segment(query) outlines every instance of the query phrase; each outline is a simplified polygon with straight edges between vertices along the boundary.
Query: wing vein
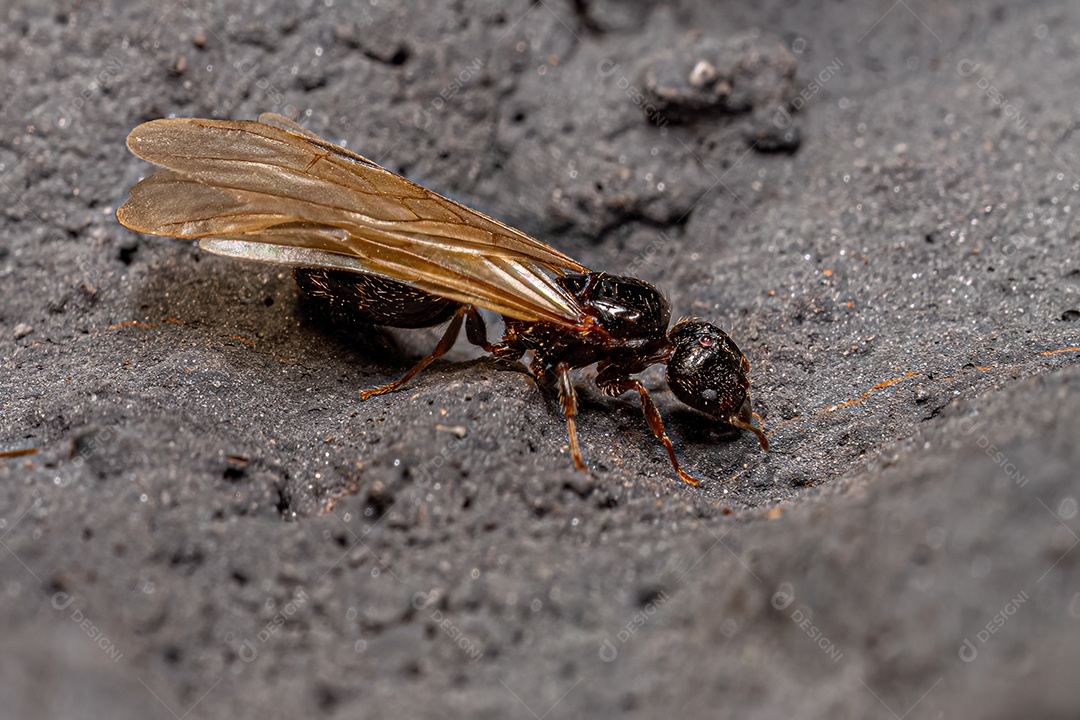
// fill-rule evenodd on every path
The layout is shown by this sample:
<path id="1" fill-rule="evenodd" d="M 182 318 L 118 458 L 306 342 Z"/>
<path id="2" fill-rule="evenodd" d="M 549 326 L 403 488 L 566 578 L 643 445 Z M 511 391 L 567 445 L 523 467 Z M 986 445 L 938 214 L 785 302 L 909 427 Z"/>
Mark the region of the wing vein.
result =
<path id="1" fill-rule="evenodd" d="M 584 266 L 529 236 L 407 180 L 357 154 L 313 136 L 282 118 L 265 114 L 266 122 L 171 119 L 147 122 L 133 130 L 127 143 L 135 154 L 166 168 L 138 183 L 117 215 L 123 224 L 140 232 L 210 240 L 203 246 L 215 253 L 291 265 L 317 258 L 355 272 L 370 272 L 411 284 L 433 294 L 470 302 L 521 319 L 579 325 L 586 319 L 577 300 L 556 281 L 561 274 L 589 272 Z M 257 245 L 281 247 L 282 252 L 265 252 L 254 249 Z"/>

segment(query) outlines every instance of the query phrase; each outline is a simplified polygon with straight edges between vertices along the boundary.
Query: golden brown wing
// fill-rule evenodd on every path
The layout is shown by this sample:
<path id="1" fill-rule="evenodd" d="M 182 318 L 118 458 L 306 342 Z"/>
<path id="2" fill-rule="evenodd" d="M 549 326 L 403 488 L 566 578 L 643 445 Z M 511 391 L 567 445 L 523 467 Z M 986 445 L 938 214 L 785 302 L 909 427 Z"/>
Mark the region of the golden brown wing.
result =
<path id="1" fill-rule="evenodd" d="M 526 234 L 421 187 L 352 152 L 322 140 L 280 116 L 264 115 L 257 121 L 225 121 L 201 119 L 164 119 L 141 124 L 130 133 L 127 146 L 138 156 L 167 168 L 139 182 L 116 216 L 127 228 L 151 234 L 200 239 L 208 251 L 239 258 L 293 265 L 320 265 L 383 275 L 440 296 L 486 308 L 515 318 L 578 325 L 586 321 L 577 301 L 554 280 L 559 275 L 588 272 L 587 268 Z"/>

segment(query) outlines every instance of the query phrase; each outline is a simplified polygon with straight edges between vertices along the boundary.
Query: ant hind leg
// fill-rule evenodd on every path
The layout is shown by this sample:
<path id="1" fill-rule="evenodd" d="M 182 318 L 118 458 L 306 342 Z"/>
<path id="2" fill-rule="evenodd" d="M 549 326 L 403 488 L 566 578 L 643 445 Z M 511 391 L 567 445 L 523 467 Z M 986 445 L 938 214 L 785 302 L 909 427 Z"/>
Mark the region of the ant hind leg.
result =
<path id="1" fill-rule="evenodd" d="M 359 391 L 360 399 L 365 400 L 371 397 L 398 390 L 435 360 L 442 356 L 453 346 L 457 339 L 463 322 L 470 308 L 461 307 L 454 314 L 443 336 L 433 351 L 410 369 L 406 374 L 396 381 L 381 386 Z"/>
<path id="2" fill-rule="evenodd" d="M 489 353 L 494 353 L 495 349 L 493 345 L 488 341 L 486 324 L 482 316 L 475 307 L 469 306 L 465 308 L 465 324 L 466 336 L 469 342 L 474 345 Z"/>

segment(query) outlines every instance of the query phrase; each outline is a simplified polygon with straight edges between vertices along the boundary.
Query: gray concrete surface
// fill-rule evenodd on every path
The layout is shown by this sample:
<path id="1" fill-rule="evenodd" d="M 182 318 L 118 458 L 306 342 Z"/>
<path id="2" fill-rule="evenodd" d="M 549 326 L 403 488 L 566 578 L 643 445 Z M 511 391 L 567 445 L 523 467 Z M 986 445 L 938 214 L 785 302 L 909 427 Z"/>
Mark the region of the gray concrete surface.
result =
<path id="1" fill-rule="evenodd" d="M 1075 718 L 1080 710 L 1074 670 L 1080 657 L 1080 436 L 1080 256 L 1073 210 L 1080 197 L 1075 88 L 1080 86 L 1080 9 L 1073 3 L 575 3 L 201 2 L 5 3 L 0 16 L 0 451 L 37 450 L 0 463 L 0 708 L 10 718 L 581 717 Z M 687 468 L 709 479 L 697 490 L 678 483 L 630 398 L 602 399 L 582 372 L 581 437 L 591 472 L 574 471 L 556 404 L 525 375 L 502 369 L 462 345 L 404 392 L 359 404 L 356 390 L 391 379 L 435 342 L 436 332 L 383 332 L 326 321 L 303 302 L 287 273 L 206 256 L 190 243 L 131 234 L 112 215 L 148 166 L 126 153 L 124 137 L 139 122 L 166 115 L 251 118 L 266 110 L 280 112 L 429 186 L 515 224 L 595 268 L 638 275 L 667 289 L 677 314 L 700 314 L 730 328 L 753 365 L 754 394 L 775 450 L 761 454 L 753 437 L 706 426 L 671 399 L 658 368 L 646 374 Z"/>

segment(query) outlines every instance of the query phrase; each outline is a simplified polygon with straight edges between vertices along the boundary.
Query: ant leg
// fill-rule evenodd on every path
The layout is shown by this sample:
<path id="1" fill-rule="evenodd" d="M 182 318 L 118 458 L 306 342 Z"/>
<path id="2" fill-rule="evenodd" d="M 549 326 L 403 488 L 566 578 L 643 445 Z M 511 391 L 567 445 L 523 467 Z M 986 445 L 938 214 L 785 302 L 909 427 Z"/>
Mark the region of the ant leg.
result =
<path id="1" fill-rule="evenodd" d="M 663 445 L 675 470 L 681 480 L 692 486 L 699 486 L 699 480 L 682 469 L 675 454 L 673 446 L 664 429 L 661 417 L 647 390 L 638 380 L 628 378 L 618 385 L 621 391 L 636 390 L 640 396 L 643 412 L 648 424 L 654 435 Z"/>
<path id="2" fill-rule="evenodd" d="M 751 400 L 748 393 L 738 413 L 733 414 L 725 421 L 729 424 L 737 428 L 753 432 L 756 436 L 760 445 L 765 452 L 769 451 L 769 442 L 763 430 L 753 425 L 752 420 L 757 419 L 759 426 L 762 420 L 758 414 L 753 412 Z"/>
<path id="3" fill-rule="evenodd" d="M 360 399 L 365 400 L 373 396 L 395 391 L 404 385 L 412 378 L 428 366 L 431 362 L 445 354 L 455 343 L 459 334 L 463 320 L 468 311 L 466 307 L 461 307 L 454 314 L 443 336 L 431 354 L 421 360 L 402 377 L 396 381 L 377 387 L 360 391 Z"/>
<path id="4" fill-rule="evenodd" d="M 735 416 L 732 416 L 725 421 L 737 428 L 753 432 L 756 436 L 762 449 L 767 452 L 770 448 L 768 438 L 762 430 L 748 422 L 746 422 Z M 754 417 L 758 417 L 755 412 Z M 758 420 L 760 423 L 760 416 Z"/>
<path id="5" fill-rule="evenodd" d="M 482 316 L 475 307 L 470 306 L 465 309 L 465 323 L 466 337 L 470 343 L 481 348 L 486 352 L 494 353 L 494 346 L 488 342 L 486 324 Z"/>
<path id="6" fill-rule="evenodd" d="M 576 432 L 575 417 L 577 409 L 577 403 L 576 392 L 571 382 L 568 363 L 560 362 L 556 367 L 559 395 L 567 425 L 570 449 L 575 465 L 580 470 L 587 470 L 582 458 Z"/>

